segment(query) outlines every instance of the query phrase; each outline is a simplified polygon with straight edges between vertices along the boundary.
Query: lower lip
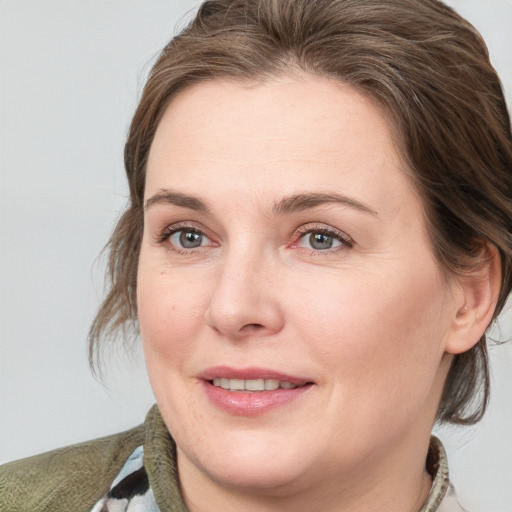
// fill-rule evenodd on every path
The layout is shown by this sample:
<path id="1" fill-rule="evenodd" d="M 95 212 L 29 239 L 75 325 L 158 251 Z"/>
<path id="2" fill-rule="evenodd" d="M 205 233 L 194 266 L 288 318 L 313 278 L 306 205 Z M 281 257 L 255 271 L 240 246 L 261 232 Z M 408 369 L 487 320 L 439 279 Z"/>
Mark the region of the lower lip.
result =
<path id="1" fill-rule="evenodd" d="M 214 385 L 207 381 L 203 381 L 203 386 L 208 397 L 212 403 L 221 409 L 235 415 L 252 416 L 256 416 L 278 407 L 286 405 L 300 397 L 311 388 L 311 384 L 291 389 L 278 389 L 270 391 L 258 391 L 254 392 L 240 391 L 230 391 Z"/>

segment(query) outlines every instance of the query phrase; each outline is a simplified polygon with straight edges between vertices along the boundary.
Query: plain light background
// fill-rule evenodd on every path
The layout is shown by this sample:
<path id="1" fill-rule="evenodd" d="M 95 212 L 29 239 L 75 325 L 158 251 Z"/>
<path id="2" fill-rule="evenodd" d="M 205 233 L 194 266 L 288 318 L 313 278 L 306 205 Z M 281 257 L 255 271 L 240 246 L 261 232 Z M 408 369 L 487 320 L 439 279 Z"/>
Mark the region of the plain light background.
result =
<path id="1" fill-rule="evenodd" d="M 172 0 L 70 0 L 0 0 L 0 463 L 129 428 L 141 423 L 154 400 L 145 376 L 141 351 L 136 348 L 129 357 L 122 350 L 112 352 L 105 388 L 90 375 L 86 354 L 86 334 L 102 294 L 102 259 L 97 259 L 128 197 L 121 155 L 127 128 L 146 75 L 157 51 L 174 35 L 176 23 L 198 2 Z M 479 426 L 468 429 L 445 428 L 438 431 L 448 450 L 452 478 L 469 512 L 512 512 L 512 344 L 491 349 L 493 390 L 490 412 Z M 512 105 L 512 0 L 450 0 L 450 4 L 474 23 L 488 42 L 493 63 L 499 71 Z M 500 322 L 502 339 L 512 338 L 512 312 L 506 313 Z"/>

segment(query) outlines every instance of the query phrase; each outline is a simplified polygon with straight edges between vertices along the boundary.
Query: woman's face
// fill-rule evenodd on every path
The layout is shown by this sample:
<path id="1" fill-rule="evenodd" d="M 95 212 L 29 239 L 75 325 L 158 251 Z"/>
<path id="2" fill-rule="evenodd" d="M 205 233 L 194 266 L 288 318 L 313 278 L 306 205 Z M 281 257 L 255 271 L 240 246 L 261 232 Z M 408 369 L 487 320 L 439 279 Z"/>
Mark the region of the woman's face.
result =
<path id="1" fill-rule="evenodd" d="M 452 332 L 452 319 L 460 305 L 458 289 L 443 278 L 429 244 L 421 203 L 406 175 L 386 119 L 374 102 L 348 86 L 308 75 L 302 79 L 275 79 L 262 85 L 244 86 L 222 80 L 192 86 L 176 97 L 163 116 L 152 144 L 147 169 L 145 222 L 138 277 L 138 311 L 149 377 L 165 422 L 177 443 L 181 478 L 199 479 L 233 487 L 278 492 L 323 484 L 337 475 L 342 485 L 349 475 L 364 474 L 369 482 L 373 473 L 414 453 L 423 457 L 449 363 L 443 353 Z"/>

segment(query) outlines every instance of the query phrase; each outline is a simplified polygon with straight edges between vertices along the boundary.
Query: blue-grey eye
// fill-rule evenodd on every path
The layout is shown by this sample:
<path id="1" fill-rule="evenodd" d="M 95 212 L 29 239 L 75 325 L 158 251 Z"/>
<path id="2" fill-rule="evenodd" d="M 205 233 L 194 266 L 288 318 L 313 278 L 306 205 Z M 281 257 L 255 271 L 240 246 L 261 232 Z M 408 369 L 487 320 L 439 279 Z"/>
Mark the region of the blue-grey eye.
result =
<path id="1" fill-rule="evenodd" d="M 180 230 L 175 232 L 169 237 L 169 241 L 174 245 L 186 249 L 192 249 L 200 247 L 206 245 L 208 240 L 204 234 L 197 231 L 189 230 Z"/>
<path id="2" fill-rule="evenodd" d="M 316 250 L 326 250 L 338 247 L 342 245 L 343 243 L 339 238 L 334 235 L 320 231 L 316 231 L 310 232 L 302 236 L 299 244 L 301 247 L 305 247 Z"/>

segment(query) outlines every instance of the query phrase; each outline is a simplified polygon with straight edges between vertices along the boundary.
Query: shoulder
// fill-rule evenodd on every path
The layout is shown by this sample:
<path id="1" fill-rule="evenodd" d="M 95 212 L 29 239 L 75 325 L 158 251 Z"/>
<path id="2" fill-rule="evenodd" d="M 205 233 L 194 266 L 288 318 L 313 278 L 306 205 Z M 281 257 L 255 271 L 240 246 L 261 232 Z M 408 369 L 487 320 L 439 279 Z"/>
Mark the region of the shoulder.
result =
<path id="1" fill-rule="evenodd" d="M 108 489 L 113 479 L 134 449 L 144 443 L 144 427 L 140 426 L 126 432 L 63 448 L 6 464 L 0 467 L 0 512 L 58 512 L 63 511 L 88 512 L 94 504 Z"/>

